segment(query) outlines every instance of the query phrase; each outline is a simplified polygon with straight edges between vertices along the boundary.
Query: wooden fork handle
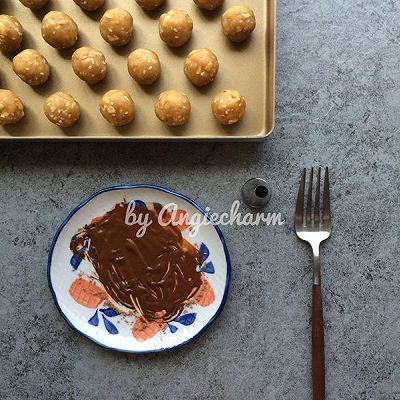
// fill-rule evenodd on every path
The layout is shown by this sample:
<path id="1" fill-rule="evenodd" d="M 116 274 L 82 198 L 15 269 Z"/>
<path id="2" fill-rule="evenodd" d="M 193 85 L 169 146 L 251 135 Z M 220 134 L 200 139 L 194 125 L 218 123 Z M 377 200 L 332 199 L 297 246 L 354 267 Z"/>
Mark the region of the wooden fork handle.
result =
<path id="1" fill-rule="evenodd" d="M 322 286 L 313 284 L 312 309 L 312 365 L 313 387 L 313 400 L 325 400 L 325 365 L 324 342 L 324 333 L 323 310 L 321 287 Z"/>

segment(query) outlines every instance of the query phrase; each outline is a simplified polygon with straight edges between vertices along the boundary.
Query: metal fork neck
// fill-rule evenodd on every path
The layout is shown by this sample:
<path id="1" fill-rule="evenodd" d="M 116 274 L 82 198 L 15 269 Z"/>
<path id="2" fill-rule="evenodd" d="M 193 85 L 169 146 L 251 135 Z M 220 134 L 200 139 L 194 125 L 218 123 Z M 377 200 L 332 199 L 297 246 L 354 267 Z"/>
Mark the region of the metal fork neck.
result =
<path id="1" fill-rule="evenodd" d="M 320 243 L 316 244 L 312 244 L 313 256 L 314 260 L 313 275 L 313 279 L 314 285 L 320 285 L 321 283 L 321 274 L 320 253 Z"/>

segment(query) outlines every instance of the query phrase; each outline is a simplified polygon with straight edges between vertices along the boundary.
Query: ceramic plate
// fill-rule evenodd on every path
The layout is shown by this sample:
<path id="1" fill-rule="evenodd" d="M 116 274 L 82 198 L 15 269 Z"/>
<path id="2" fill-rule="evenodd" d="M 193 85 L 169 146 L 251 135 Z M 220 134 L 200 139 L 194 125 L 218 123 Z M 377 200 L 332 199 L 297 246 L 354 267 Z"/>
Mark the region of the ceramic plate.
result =
<path id="1" fill-rule="evenodd" d="M 211 223 L 205 211 L 189 198 L 164 188 L 146 185 L 131 185 L 107 188 L 96 193 L 72 210 L 58 230 L 51 245 L 48 262 L 48 275 L 49 285 L 58 309 L 70 327 L 103 347 L 125 352 L 142 353 L 162 351 L 176 348 L 188 343 L 200 336 L 221 312 L 227 297 L 230 280 L 230 260 L 223 236 L 219 228 Z M 128 310 L 109 295 L 101 281 L 89 257 L 78 257 L 70 250 L 71 240 L 79 230 L 115 208 L 117 204 L 128 203 L 132 201 L 149 209 L 159 209 L 160 205 L 176 204 L 180 215 L 186 215 L 191 224 L 180 224 L 179 228 L 184 239 L 197 249 L 200 255 L 200 262 L 197 268 L 203 283 L 196 295 L 186 302 L 184 308 L 173 320 L 148 322 L 135 310 Z M 192 216 L 203 216 L 209 224 L 201 223 Z"/>

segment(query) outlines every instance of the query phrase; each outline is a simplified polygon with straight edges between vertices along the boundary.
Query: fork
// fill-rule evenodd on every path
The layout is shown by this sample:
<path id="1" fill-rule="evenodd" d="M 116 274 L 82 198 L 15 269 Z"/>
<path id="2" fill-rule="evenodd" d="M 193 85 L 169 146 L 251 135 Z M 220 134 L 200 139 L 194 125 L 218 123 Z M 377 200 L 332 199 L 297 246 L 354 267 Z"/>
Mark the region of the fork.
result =
<path id="1" fill-rule="evenodd" d="M 309 176 L 309 180 L 306 209 L 304 211 L 304 203 L 307 169 L 303 170 L 300 183 L 297 200 L 295 214 L 295 230 L 298 237 L 312 246 L 314 262 L 313 273 L 312 308 L 312 370 L 313 392 L 313 400 L 325 400 L 325 370 L 324 337 L 323 306 L 322 300 L 321 283 L 320 244 L 330 237 L 331 231 L 330 201 L 329 196 L 329 172 L 328 168 L 325 169 L 322 212 L 322 217 L 321 219 L 320 200 L 321 194 L 320 190 L 321 172 L 321 168 L 318 168 L 315 195 L 315 200 L 313 206 L 313 185 L 314 171 L 312 167 Z"/>

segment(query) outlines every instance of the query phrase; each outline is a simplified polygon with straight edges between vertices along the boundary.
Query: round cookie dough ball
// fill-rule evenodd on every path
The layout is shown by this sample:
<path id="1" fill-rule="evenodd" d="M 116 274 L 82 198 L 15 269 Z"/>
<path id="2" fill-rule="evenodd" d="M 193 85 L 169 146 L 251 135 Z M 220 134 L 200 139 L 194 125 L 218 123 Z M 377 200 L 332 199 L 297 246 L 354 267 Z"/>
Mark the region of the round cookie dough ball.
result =
<path id="1" fill-rule="evenodd" d="M 159 59 L 156 53 L 150 50 L 140 48 L 134 51 L 129 55 L 128 60 L 128 69 L 129 73 L 133 79 L 137 82 L 142 85 L 149 85 L 155 82 L 159 78 L 161 70 L 161 67 Z"/>
<path id="2" fill-rule="evenodd" d="M 214 10 L 219 7 L 223 4 L 225 0 L 194 0 L 195 4 L 200 8 L 207 10 Z"/>
<path id="3" fill-rule="evenodd" d="M 135 106 L 134 102 L 132 98 L 128 92 L 124 90 L 111 90 L 102 97 L 100 104 L 100 111 L 104 118 L 112 125 L 118 127 L 126 125 L 130 123 L 134 119 L 135 113 Z"/>
<path id="4" fill-rule="evenodd" d="M 104 40 L 110 44 L 114 46 L 123 46 L 127 44 L 131 40 L 133 33 L 133 18 L 131 14 L 126 10 L 118 8 L 114 8 L 106 11 L 100 21 L 100 32 Z"/>
<path id="5" fill-rule="evenodd" d="M 20 23 L 15 17 L 6 15 L 0 15 L 0 50 L 6 52 L 13 52 L 19 49 L 21 45 L 23 38 L 23 29 Z"/>
<path id="6" fill-rule="evenodd" d="M 166 0 L 136 0 L 137 4 L 144 9 L 144 10 L 149 11 L 153 10 L 160 6 L 166 2 Z"/>
<path id="7" fill-rule="evenodd" d="M 157 117 L 168 126 L 181 126 L 185 124 L 188 120 L 190 115 L 191 110 L 191 106 L 189 98 L 183 93 L 179 91 L 173 90 L 169 90 L 171 91 L 166 91 L 160 94 L 155 104 L 155 112 Z"/>
<path id="8" fill-rule="evenodd" d="M 76 75 L 81 79 L 89 84 L 93 85 L 98 83 L 104 79 L 107 73 L 107 65 L 106 60 L 104 55 L 101 51 L 88 47 L 81 47 L 74 52 L 72 56 L 72 67 Z"/>
<path id="9" fill-rule="evenodd" d="M 223 125 L 231 125 L 236 123 L 241 120 L 244 115 L 246 108 L 246 102 L 239 92 L 235 90 L 224 90 L 217 93 L 214 97 L 212 101 L 212 111 L 215 119 Z"/>
<path id="10" fill-rule="evenodd" d="M 94 11 L 100 8 L 104 4 L 105 0 L 74 0 L 74 2 L 84 10 L 87 11 Z"/>
<path id="11" fill-rule="evenodd" d="M 57 49 L 64 49 L 72 47 L 75 45 L 78 39 L 78 26 L 71 17 L 64 13 L 59 11 L 51 11 L 43 18 L 41 30 L 43 38 L 48 44 Z"/>
<path id="12" fill-rule="evenodd" d="M 50 74 L 50 68 L 46 58 L 37 51 L 33 49 L 26 49 L 14 57 L 12 63 L 14 72 L 26 83 L 29 85 L 34 86 L 42 85 L 48 81 Z"/>
<path id="13" fill-rule="evenodd" d="M 161 39 L 171 47 L 180 47 L 186 43 L 191 37 L 193 29 L 193 21 L 191 17 L 184 11 L 173 9 L 161 15 L 159 21 L 159 32 Z"/>
<path id="14" fill-rule="evenodd" d="M 43 8 L 48 2 L 48 0 L 20 0 L 21 3 L 25 6 L 33 10 L 37 10 Z"/>
<path id="15" fill-rule="evenodd" d="M 57 92 L 47 98 L 44 105 L 44 112 L 49 121 L 62 128 L 66 128 L 70 127 L 76 123 L 80 117 L 80 105 L 70 94 L 62 92 Z"/>
<path id="16" fill-rule="evenodd" d="M 0 89 L 0 125 L 14 124 L 20 121 L 24 116 L 24 108 L 23 104 L 19 98 L 10 90 Z"/>
<path id="17" fill-rule="evenodd" d="M 211 50 L 207 49 L 199 49 L 191 52 L 187 57 L 184 64 L 184 71 L 189 80 L 196 86 L 204 86 L 214 81 L 219 69 L 219 64 L 218 60 L 216 56 Z"/>
<path id="18" fill-rule="evenodd" d="M 249 38 L 252 33 L 256 27 L 256 19 L 253 10 L 246 6 L 234 6 L 225 12 L 222 17 L 222 23 L 223 33 L 233 42 L 239 43 L 244 41 Z"/>

